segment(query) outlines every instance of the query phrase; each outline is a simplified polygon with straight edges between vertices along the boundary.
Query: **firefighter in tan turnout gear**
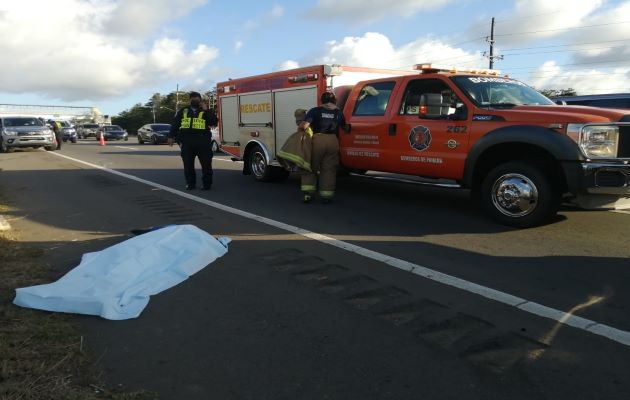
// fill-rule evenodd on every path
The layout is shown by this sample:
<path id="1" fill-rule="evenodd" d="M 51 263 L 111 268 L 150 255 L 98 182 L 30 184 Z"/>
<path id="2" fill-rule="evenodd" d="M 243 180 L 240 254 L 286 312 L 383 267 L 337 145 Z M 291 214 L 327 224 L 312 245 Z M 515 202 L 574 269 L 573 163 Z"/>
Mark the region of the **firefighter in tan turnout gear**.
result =
<path id="1" fill-rule="evenodd" d="M 346 123 L 343 113 L 336 105 L 336 96 L 330 92 L 326 92 L 321 95 L 321 106 L 310 109 L 299 127 L 305 130 L 310 127 L 314 133 L 312 141 L 311 172 L 301 176 L 301 189 L 304 194 L 303 200 L 306 204 L 311 201 L 319 185 L 319 195 L 323 203 L 329 203 L 335 195 L 336 177 L 339 160 L 339 149 L 338 136 L 340 128 L 346 129 Z"/>

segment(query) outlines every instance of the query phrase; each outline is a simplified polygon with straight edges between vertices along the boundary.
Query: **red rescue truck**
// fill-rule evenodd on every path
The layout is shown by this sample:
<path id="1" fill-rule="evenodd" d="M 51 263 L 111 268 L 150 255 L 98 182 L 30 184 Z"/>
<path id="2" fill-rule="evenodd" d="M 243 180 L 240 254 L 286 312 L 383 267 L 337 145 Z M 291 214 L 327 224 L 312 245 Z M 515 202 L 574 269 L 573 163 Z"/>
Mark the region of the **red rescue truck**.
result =
<path id="1" fill-rule="evenodd" d="M 625 110 L 558 105 L 525 84 L 490 70 L 463 70 L 420 64 L 415 71 L 393 71 L 358 69 L 338 66 L 316 66 L 218 83 L 218 88 L 223 148 L 244 161 L 244 174 L 253 174 L 257 180 L 267 180 L 287 174 L 277 166 L 275 155 L 288 136 L 295 131 L 294 109 L 315 107 L 319 95 L 326 90 L 335 90 L 350 130 L 339 134 L 341 163 L 344 168 L 359 172 L 368 170 L 452 180 L 455 185 L 470 189 L 473 196 L 490 216 L 501 223 L 519 227 L 529 227 L 545 222 L 557 212 L 562 201 L 567 200 L 586 208 L 630 208 L 630 114 Z M 362 73 L 372 77 L 367 80 L 353 79 Z M 343 80 L 347 70 L 353 78 Z"/>

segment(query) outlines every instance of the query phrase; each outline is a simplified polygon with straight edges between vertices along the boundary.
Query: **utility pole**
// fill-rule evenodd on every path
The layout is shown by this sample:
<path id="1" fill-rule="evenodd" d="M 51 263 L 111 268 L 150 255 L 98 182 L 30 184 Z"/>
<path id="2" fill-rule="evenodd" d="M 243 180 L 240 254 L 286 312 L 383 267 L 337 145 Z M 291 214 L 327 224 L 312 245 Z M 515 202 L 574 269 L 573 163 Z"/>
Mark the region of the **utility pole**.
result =
<path id="1" fill-rule="evenodd" d="M 494 34 L 495 18 L 493 17 L 491 21 L 491 32 L 489 37 L 486 37 L 486 40 L 489 44 L 489 53 L 484 52 L 483 55 L 489 59 L 489 69 L 493 69 L 495 59 L 500 60 L 504 59 L 502 55 L 498 56 L 494 56 L 494 45 L 495 41 L 494 38 Z"/>
<path id="2" fill-rule="evenodd" d="M 178 110 L 178 105 L 179 99 L 178 101 L 179 91 L 178 87 L 179 87 L 178 83 L 177 82 L 176 89 L 176 97 L 175 110 Z"/>

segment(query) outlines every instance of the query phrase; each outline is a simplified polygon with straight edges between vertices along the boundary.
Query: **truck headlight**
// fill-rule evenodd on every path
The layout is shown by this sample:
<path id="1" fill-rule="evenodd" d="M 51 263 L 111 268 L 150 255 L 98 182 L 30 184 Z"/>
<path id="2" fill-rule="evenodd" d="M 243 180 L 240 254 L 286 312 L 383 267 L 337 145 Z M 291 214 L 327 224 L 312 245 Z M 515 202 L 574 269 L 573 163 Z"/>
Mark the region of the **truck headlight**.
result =
<path id="1" fill-rule="evenodd" d="M 18 134 L 18 132 L 13 130 L 4 129 L 3 132 L 5 135 L 10 136 L 17 136 Z"/>
<path id="2" fill-rule="evenodd" d="M 619 134 L 619 130 L 618 126 L 612 125 L 594 125 L 568 124 L 567 135 L 577 142 L 585 155 L 589 158 L 616 158 L 618 152 Z"/>

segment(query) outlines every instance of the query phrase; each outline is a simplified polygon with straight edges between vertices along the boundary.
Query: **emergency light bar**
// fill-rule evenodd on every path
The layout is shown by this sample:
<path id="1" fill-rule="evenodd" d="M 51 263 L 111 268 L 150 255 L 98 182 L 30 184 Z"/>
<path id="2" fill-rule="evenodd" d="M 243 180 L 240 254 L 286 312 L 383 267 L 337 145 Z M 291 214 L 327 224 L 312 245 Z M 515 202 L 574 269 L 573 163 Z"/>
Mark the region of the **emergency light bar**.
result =
<path id="1" fill-rule="evenodd" d="M 422 64 L 416 64 L 414 67 L 415 70 L 419 70 L 422 73 L 451 72 L 449 73 L 470 73 L 486 75 L 491 75 L 496 76 L 500 75 L 500 70 L 482 69 L 469 69 L 459 68 L 452 66 L 442 66 L 436 65 L 429 63 L 424 63 Z"/>

